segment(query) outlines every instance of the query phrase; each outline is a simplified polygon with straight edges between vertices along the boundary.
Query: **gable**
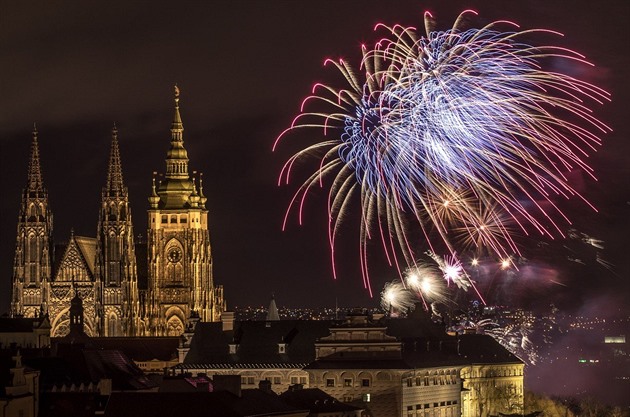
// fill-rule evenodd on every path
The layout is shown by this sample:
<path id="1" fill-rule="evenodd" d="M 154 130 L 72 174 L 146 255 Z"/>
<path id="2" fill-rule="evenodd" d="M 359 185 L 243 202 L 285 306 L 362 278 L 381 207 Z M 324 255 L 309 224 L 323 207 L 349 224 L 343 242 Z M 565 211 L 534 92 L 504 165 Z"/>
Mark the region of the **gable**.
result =
<path id="1" fill-rule="evenodd" d="M 95 238 L 81 237 L 76 237 L 72 235 L 68 244 L 65 248 L 61 257 L 58 263 L 54 277 L 54 281 L 60 281 L 69 282 L 73 280 L 78 282 L 83 281 L 93 281 L 94 277 L 96 246 L 97 242 Z"/>

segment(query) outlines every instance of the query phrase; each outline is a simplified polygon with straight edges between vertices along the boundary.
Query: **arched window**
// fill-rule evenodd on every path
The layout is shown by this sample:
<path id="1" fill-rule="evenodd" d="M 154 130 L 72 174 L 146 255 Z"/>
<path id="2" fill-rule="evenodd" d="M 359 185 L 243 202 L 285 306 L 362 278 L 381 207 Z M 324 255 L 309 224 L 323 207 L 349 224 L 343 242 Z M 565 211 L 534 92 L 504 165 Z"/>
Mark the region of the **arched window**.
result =
<path id="1" fill-rule="evenodd" d="M 35 283 L 37 279 L 37 267 L 39 259 L 38 242 L 36 236 L 30 235 L 28 239 L 28 253 L 27 257 L 28 261 L 28 265 L 26 273 L 26 283 Z"/>
<path id="2" fill-rule="evenodd" d="M 115 336 L 119 336 L 118 331 L 118 321 L 116 315 L 112 313 L 108 316 L 107 325 L 107 335 L 110 337 Z"/>
<path id="3" fill-rule="evenodd" d="M 172 316 L 168 319 L 167 324 L 167 335 L 170 336 L 178 336 L 182 334 L 184 330 L 184 327 L 182 322 L 179 317 L 175 316 Z"/>

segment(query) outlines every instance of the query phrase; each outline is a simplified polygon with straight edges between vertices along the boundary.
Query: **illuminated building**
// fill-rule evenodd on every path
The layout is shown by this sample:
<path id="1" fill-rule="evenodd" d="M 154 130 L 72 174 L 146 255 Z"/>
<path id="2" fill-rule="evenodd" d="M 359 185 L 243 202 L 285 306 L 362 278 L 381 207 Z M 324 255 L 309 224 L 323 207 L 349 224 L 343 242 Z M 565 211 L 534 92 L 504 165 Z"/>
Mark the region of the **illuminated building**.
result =
<path id="1" fill-rule="evenodd" d="M 52 337 L 64 336 L 69 333 L 71 298 L 78 294 L 84 303 L 84 332 L 90 336 L 179 336 L 190 324 L 190 320 L 218 321 L 224 306 L 222 286 L 214 287 L 212 268 L 212 257 L 208 226 L 208 212 L 201 179 L 191 178 L 188 169 L 188 157 L 183 140 L 183 126 L 179 106 L 179 91 L 176 86 L 174 118 L 171 127 L 170 147 L 166 157 L 166 172 L 163 180 L 157 185 L 154 178 L 149 200 L 147 244 L 135 243 L 128 189 L 124 184 L 117 129 L 113 127 L 111 149 L 106 183 L 102 190 L 96 238 L 71 235 L 68 244 L 55 246 L 52 238 L 53 218 L 42 176 L 38 143 L 38 132 L 34 128 L 27 184 L 23 192 L 17 228 L 17 240 L 14 265 L 11 310 L 12 316 L 35 317 L 49 315 Z"/>

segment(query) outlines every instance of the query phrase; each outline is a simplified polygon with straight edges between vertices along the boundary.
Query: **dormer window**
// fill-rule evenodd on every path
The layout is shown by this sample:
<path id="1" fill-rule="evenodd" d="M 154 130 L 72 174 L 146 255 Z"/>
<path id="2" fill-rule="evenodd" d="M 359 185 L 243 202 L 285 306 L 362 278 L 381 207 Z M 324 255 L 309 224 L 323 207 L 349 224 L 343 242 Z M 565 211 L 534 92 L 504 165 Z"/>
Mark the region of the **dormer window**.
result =
<path id="1" fill-rule="evenodd" d="M 237 354 L 238 344 L 234 343 L 230 343 L 229 346 L 229 354 Z"/>
<path id="2" fill-rule="evenodd" d="M 286 353 L 287 347 L 288 347 L 286 343 L 278 343 L 278 353 L 282 354 L 285 353 Z"/>

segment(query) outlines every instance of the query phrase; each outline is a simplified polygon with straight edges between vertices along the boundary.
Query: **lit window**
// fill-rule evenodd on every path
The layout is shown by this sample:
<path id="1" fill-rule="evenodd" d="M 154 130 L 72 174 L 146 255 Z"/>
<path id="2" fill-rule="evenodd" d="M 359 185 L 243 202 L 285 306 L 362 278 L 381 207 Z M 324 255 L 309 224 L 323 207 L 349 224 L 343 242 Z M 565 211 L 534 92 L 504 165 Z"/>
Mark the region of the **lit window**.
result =
<path id="1" fill-rule="evenodd" d="M 363 394 L 362 398 L 364 402 L 370 402 L 370 396 L 371 398 L 370 393 L 365 393 L 367 394 Z"/>
<path id="2" fill-rule="evenodd" d="M 344 379 L 344 387 L 352 387 L 352 379 Z"/>
<path id="3" fill-rule="evenodd" d="M 334 387 L 335 385 L 335 380 L 330 378 L 328 379 L 326 379 L 326 387 Z"/>
<path id="4" fill-rule="evenodd" d="M 299 378 L 300 384 L 306 384 L 307 382 L 307 378 L 305 377 L 301 377 Z"/>
<path id="5" fill-rule="evenodd" d="M 279 377 L 275 377 L 273 378 L 273 382 L 276 386 L 277 385 L 281 384 L 281 378 Z"/>

